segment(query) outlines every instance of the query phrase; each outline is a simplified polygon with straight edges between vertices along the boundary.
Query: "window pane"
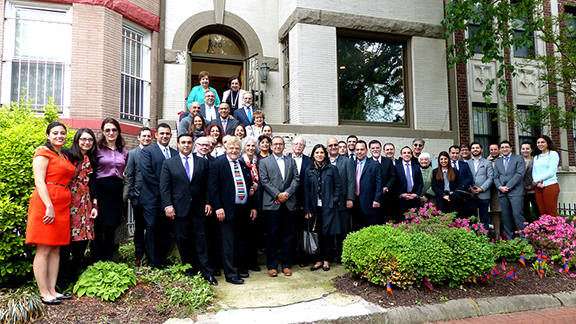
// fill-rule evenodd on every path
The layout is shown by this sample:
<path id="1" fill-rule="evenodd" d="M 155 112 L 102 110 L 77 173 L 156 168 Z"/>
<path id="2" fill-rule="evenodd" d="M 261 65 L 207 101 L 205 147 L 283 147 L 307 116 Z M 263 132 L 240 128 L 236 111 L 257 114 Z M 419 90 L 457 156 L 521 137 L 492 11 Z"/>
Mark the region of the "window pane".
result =
<path id="1" fill-rule="evenodd" d="M 495 121 L 496 115 L 491 112 L 487 107 L 473 104 L 473 119 L 474 141 L 479 142 L 484 149 L 482 156 L 486 158 L 489 154 L 489 145 L 493 143 L 499 143 L 497 121 Z"/>
<path id="2" fill-rule="evenodd" d="M 123 27 L 123 34 L 122 65 L 121 68 L 121 118 L 127 120 L 143 124 L 150 117 L 145 106 L 149 103 L 143 99 L 147 93 L 149 96 L 150 83 L 149 76 L 144 74 L 144 64 L 149 64 L 150 45 L 145 44 L 145 39 L 143 34 L 127 27 Z"/>
<path id="3" fill-rule="evenodd" d="M 347 120 L 381 122 L 394 122 L 403 123 L 405 119 L 405 105 L 403 75 L 404 46 L 399 44 L 338 38 L 339 91 L 340 119 Z"/>
<path id="4" fill-rule="evenodd" d="M 197 53 L 221 54 L 230 55 L 243 55 L 236 43 L 229 38 L 225 36 L 218 34 L 210 34 L 202 37 L 195 42 L 192 48 L 192 52 Z"/>

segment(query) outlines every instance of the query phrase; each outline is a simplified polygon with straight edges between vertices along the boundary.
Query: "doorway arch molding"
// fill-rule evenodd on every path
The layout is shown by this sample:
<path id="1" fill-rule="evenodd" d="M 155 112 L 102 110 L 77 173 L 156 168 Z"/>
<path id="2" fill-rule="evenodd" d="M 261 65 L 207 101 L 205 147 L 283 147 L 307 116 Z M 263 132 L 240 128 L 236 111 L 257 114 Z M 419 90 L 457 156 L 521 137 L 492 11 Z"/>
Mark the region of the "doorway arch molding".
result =
<path id="1" fill-rule="evenodd" d="M 172 50 L 177 51 L 188 51 L 191 45 L 192 38 L 202 29 L 209 27 L 217 28 L 220 26 L 224 26 L 236 32 L 244 41 L 246 58 L 255 55 L 262 56 L 262 45 L 254 29 L 242 18 L 225 10 L 223 24 L 217 24 L 215 10 L 198 13 L 190 17 L 180 25 L 175 34 L 172 43 Z"/>

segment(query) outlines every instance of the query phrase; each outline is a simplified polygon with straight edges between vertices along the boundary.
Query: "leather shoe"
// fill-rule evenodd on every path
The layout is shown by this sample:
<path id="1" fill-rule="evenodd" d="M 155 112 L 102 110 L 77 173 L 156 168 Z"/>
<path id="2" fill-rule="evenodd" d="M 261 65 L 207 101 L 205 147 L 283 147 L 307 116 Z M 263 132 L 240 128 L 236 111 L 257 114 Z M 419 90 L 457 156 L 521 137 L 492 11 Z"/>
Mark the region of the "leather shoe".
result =
<path id="1" fill-rule="evenodd" d="M 273 269 L 269 269 L 271 270 L 268 270 L 268 273 L 270 277 L 277 277 L 277 270 Z"/>
<path id="2" fill-rule="evenodd" d="M 56 299 L 58 298 L 51 299 L 53 300 L 48 300 L 48 301 L 41 298 L 41 302 L 44 304 L 49 305 L 59 305 L 61 304 L 61 300 Z"/>
<path id="3" fill-rule="evenodd" d="M 308 264 L 304 262 L 300 262 L 299 265 L 302 269 L 303 268 L 307 266 Z"/>
<path id="4" fill-rule="evenodd" d="M 67 300 L 72 299 L 72 295 L 68 294 L 65 294 L 63 295 L 55 298 L 58 300 Z"/>
<path id="5" fill-rule="evenodd" d="M 283 271 L 284 275 L 287 276 L 291 276 L 292 274 L 292 273 L 291 269 L 287 268 L 284 268 Z"/>
<path id="6" fill-rule="evenodd" d="M 248 278 L 249 276 L 248 270 L 240 270 L 240 273 L 239 274 L 241 278 Z"/>
<path id="7" fill-rule="evenodd" d="M 323 271 L 329 271 L 330 269 L 330 267 L 328 266 L 324 266 L 323 269 Z"/>
<path id="8" fill-rule="evenodd" d="M 244 282 L 244 280 L 240 278 L 236 277 L 234 278 L 228 278 L 227 277 L 226 282 L 234 284 L 243 284 Z"/>
<path id="9" fill-rule="evenodd" d="M 141 261 L 142 259 L 140 258 L 136 258 L 135 261 L 135 265 L 136 267 L 140 267 L 141 265 Z"/>
<path id="10" fill-rule="evenodd" d="M 320 269 L 321 267 L 322 269 L 322 264 L 318 265 L 317 266 L 315 265 L 310 268 L 311 271 L 315 271 Z"/>
<path id="11" fill-rule="evenodd" d="M 250 270 L 256 272 L 260 272 L 261 270 L 261 268 L 259 266 L 255 266 L 249 269 Z"/>
<path id="12" fill-rule="evenodd" d="M 214 276 L 221 276 L 221 271 L 219 269 L 215 269 L 214 272 Z"/>
<path id="13" fill-rule="evenodd" d="M 218 285 L 218 282 L 214 276 L 210 276 L 210 277 L 205 278 L 210 284 L 211 285 Z"/>

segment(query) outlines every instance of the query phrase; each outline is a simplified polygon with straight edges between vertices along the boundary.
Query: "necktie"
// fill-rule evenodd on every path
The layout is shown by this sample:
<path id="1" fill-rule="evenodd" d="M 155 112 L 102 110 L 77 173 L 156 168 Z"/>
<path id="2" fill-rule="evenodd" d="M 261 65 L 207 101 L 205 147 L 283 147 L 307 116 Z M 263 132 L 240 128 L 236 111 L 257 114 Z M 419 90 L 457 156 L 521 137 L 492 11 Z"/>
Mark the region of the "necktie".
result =
<path id="1" fill-rule="evenodd" d="M 452 167 L 456 169 L 457 169 L 457 166 L 455 161 L 452 162 Z"/>
<path id="2" fill-rule="evenodd" d="M 412 182 L 412 178 L 410 169 L 409 164 L 405 164 L 406 173 L 407 187 L 407 191 L 410 192 L 412 191 L 413 187 Z"/>
<path id="3" fill-rule="evenodd" d="M 505 172 L 507 172 L 508 165 L 509 161 L 509 157 L 505 157 L 504 160 L 504 164 Z"/>
<path id="4" fill-rule="evenodd" d="M 250 107 L 246 107 L 247 112 L 246 112 L 248 119 L 251 125 L 252 121 L 252 115 Z"/>
<path id="5" fill-rule="evenodd" d="M 360 161 L 358 161 L 356 173 L 356 189 L 355 194 L 358 195 L 360 194 L 360 186 L 361 170 L 362 162 Z"/>
<path id="6" fill-rule="evenodd" d="M 223 131 L 225 134 L 226 130 L 226 119 L 225 119 L 223 120 L 222 121 Z"/>
<path id="7" fill-rule="evenodd" d="M 164 149 L 164 153 L 165 159 L 169 159 L 170 157 L 169 150 L 167 147 Z"/>
<path id="8" fill-rule="evenodd" d="M 246 195 L 246 191 L 240 170 L 238 166 L 238 162 L 237 161 L 233 161 L 234 165 L 234 173 L 237 189 L 237 195 L 240 200 L 244 199 Z"/>
<path id="9" fill-rule="evenodd" d="M 190 168 L 188 161 L 189 156 L 186 156 L 185 159 L 184 165 L 187 176 L 189 180 L 190 181 L 191 181 Z"/>

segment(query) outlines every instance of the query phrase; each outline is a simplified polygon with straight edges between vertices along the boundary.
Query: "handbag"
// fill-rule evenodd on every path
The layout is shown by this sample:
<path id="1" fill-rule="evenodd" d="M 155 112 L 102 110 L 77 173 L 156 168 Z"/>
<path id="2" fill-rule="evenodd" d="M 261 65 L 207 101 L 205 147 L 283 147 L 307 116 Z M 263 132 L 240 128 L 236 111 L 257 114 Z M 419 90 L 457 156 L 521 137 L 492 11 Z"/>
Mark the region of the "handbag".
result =
<path id="1" fill-rule="evenodd" d="M 307 254 L 314 255 L 320 253 L 319 242 L 319 238 L 318 233 L 313 232 L 310 228 L 310 222 L 308 222 L 308 229 L 301 232 L 299 236 L 299 250 Z M 313 227 L 314 229 L 316 226 L 316 219 L 315 219 Z"/>

